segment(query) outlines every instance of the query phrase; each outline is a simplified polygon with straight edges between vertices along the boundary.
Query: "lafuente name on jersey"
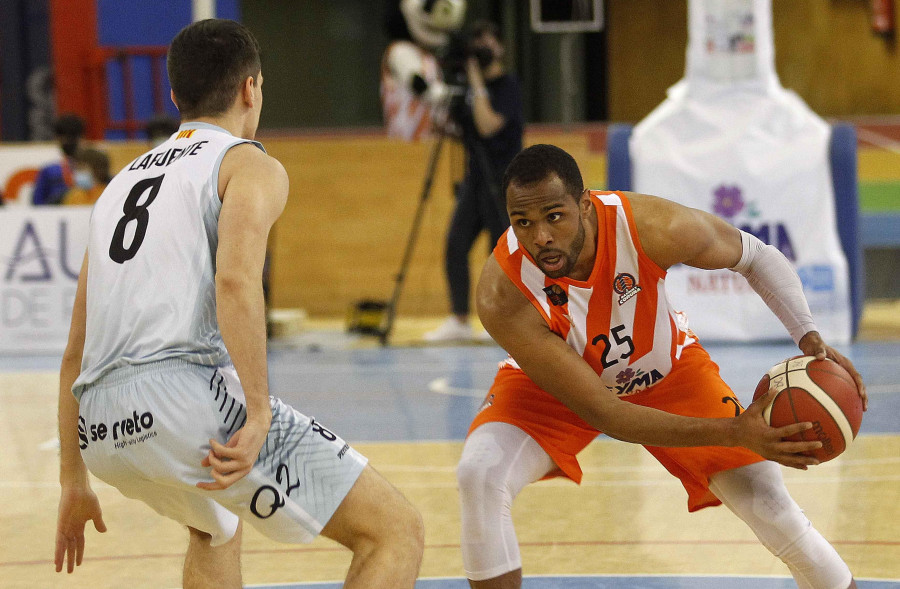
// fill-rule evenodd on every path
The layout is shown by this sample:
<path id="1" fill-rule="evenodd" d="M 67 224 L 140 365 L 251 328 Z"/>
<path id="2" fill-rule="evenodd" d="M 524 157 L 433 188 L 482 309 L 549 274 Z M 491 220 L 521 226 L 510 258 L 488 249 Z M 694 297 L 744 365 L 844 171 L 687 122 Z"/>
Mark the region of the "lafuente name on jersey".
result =
<path id="1" fill-rule="evenodd" d="M 184 148 L 171 148 L 159 153 L 149 153 L 142 158 L 135 159 L 128 169 L 128 171 L 148 169 L 153 166 L 160 167 L 165 167 L 182 158 L 183 157 L 196 155 L 207 141 L 206 139 L 192 144 Z"/>

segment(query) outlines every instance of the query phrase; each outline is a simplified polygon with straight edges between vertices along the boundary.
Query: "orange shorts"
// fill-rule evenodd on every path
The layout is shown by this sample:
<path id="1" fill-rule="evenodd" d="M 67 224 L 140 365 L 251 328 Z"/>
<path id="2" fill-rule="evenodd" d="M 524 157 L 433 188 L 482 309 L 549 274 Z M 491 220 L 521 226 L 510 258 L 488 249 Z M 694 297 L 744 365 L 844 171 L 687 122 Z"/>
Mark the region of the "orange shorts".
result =
<path id="1" fill-rule="evenodd" d="M 560 468 L 547 477 L 565 476 L 580 484 L 583 474 L 576 456 L 600 433 L 551 395 L 538 387 L 522 370 L 504 366 L 499 371 L 482 407 L 469 429 L 470 433 L 481 424 L 489 422 L 505 422 L 520 428 L 537 441 Z M 670 373 L 655 385 L 641 392 L 624 397 L 626 401 L 680 415 L 698 417 L 733 417 L 743 409 L 730 387 L 720 378 L 718 367 L 698 343 L 685 348 Z M 745 448 L 709 446 L 699 447 L 644 447 L 672 474 L 680 479 L 688 494 L 688 510 L 693 511 L 722 503 L 708 489 L 709 477 L 719 471 L 731 469 L 764 460 L 761 456 Z"/>

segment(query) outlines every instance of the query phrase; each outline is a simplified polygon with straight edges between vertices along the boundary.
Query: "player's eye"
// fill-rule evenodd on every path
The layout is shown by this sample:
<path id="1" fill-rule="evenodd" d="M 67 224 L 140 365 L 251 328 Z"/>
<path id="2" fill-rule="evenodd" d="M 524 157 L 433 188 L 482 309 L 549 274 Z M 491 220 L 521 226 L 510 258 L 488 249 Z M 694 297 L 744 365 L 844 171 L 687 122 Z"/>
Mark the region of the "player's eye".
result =
<path id="1" fill-rule="evenodd" d="M 562 213 L 558 212 L 553 212 L 553 213 L 548 214 L 547 219 L 552 222 L 555 222 L 560 220 L 562 216 Z"/>
<path id="2" fill-rule="evenodd" d="M 516 225 L 523 228 L 527 227 L 530 225 L 530 221 L 526 219 L 520 219 L 516 220 Z"/>

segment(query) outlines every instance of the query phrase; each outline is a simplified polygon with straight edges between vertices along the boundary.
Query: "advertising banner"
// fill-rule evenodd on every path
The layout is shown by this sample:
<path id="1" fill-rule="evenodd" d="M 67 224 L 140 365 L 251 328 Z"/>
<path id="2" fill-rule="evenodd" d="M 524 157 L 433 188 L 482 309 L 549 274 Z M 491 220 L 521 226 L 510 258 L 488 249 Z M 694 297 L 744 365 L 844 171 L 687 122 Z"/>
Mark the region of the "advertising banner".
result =
<path id="1" fill-rule="evenodd" d="M 31 204 L 31 196 L 35 179 L 40 169 L 45 165 L 59 161 L 62 156 L 58 147 L 49 145 L 22 145 L 16 146 L 0 145 L 0 192 L 6 205 L 13 205 L 17 204 L 26 205 Z"/>
<path id="2" fill-rule="evenodd" d="M 68 335 L 78 275 L 87 245 L 91 207 L 70 206 L 66 207 L 0 207 L 0 354 L 60 353 L 64 350 Z"/>
<path id="3" fill-rule="evenodd" d="M 830 344 L 851 341 L 850 284 L 848 266 L 840 244 L 829 158 L 831 128 L 794 93 L 781 87 L 774 68 L 771 0 L 691 0 L 689 7 L 689 37 L 686 76 L 668 91 L 667 99 L 635 127 L 629 144 L 635 191 L 656 195 L 715 214 L 779 250 L 795 267 L 818 329 Z M 677 265 L 667 273 L 667 292 L 675 308 L 685 312 L 700 339 L 747 342 L 788 338 L 788 333 L 743 277 L 725 269 L 713 272 Z"/>

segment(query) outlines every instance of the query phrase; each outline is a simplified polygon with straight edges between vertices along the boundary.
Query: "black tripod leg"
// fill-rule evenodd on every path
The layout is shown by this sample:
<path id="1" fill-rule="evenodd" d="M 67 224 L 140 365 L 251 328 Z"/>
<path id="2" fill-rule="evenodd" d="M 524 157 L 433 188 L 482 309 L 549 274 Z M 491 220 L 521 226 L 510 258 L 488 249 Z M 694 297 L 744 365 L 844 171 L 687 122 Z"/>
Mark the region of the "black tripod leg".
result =
<path id="1" fill-rule="evenodd" d="M 393 327 L 397 305 L 399 301 L 406 273 L 413 254 L 427 200 L 429 198 L 442 146 L 446 133 L 442 128 L 435 140 L 431 153 L 430 158 L 419 201 L 408 240 L 406 246 L 399 271 L 397 275 L 392 296 L 388 304 L 385 322 L 380 333 L 380 342 L 382 346 L 386 346 Z"/>

